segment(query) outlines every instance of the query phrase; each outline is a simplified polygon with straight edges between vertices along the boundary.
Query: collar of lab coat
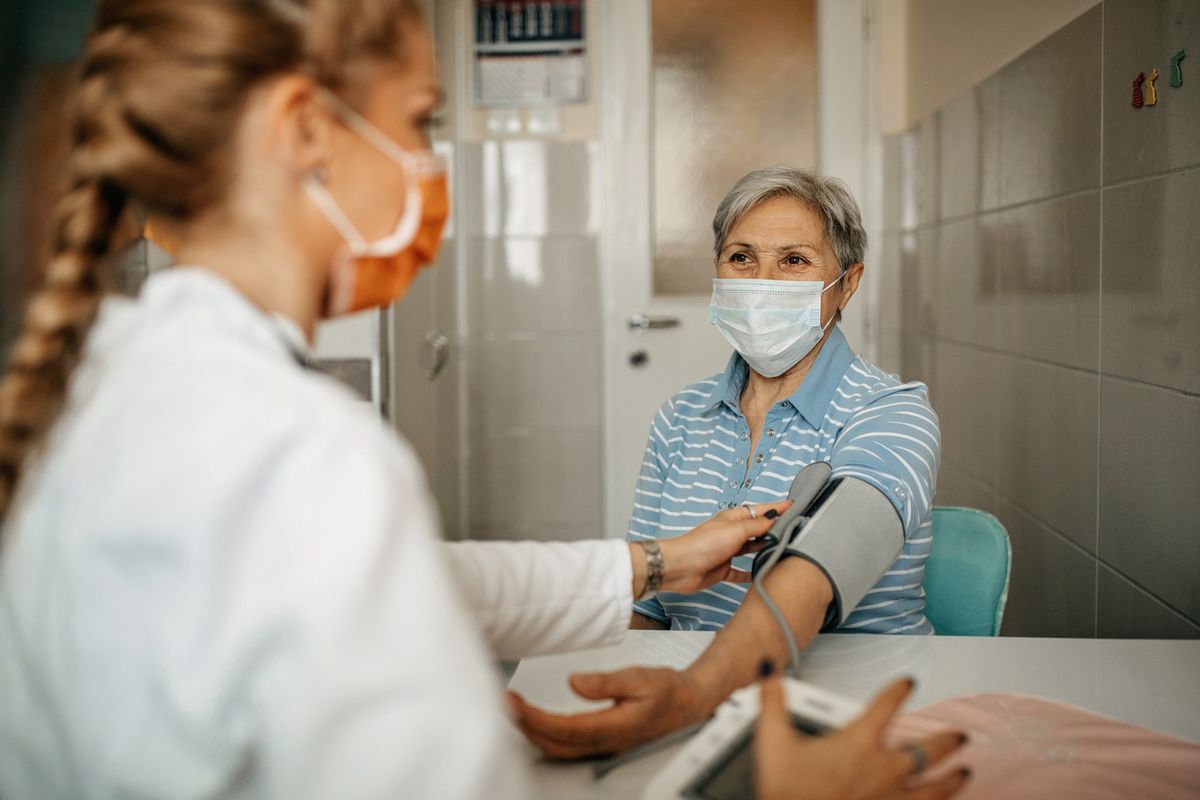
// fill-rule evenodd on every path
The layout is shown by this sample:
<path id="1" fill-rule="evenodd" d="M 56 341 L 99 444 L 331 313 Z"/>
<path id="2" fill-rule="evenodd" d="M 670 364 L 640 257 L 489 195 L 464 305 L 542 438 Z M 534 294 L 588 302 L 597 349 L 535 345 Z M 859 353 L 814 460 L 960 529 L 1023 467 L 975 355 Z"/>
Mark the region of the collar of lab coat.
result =
<path id="1" fill-rule="evenodd" d="M 143 288 L 140 303 L 164 313 L 175 313 L 187 308 L 208 307 L 219 308 L 223 317 L 235 319 L 244 335 L 266 346 L 281 352 L 302 365 L 307 365 L 313 356 L 302 330 L 296 322 L 282 314 L 268 312 L 256 306 L 224 279 L 209 269 L 191 265 L 172 267 L 152 275 Z"/>

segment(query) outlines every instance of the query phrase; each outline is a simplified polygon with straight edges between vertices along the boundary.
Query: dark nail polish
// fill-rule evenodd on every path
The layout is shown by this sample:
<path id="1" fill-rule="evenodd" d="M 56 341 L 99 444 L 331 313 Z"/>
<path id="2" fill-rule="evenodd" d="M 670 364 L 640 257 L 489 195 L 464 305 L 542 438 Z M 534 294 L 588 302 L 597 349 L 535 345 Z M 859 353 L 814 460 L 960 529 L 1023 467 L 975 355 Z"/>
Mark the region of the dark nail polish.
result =
<path id="1" fill-rule="evenodd" d="M 961 746 L 966 744 L 969 740 L 969 737 L 964 733 L 958 733 L 957 736 L 959 745 Z"/>
<path id="2" fill-rule="evenodd" d="M 771 509 L 766 511 L 763 516 L 768 519 L 774 519 L 779 516 L 779 512 L 775 509 Z"/>
<path id="3" fill-rule="evenodd" d="M 963 768 L 959 770 L 959 774 L 963 781 L 969 780 L 972 776 L 972 772 L 970 768 Z"/>
<path id="4" fill-rule="evenodd" d="M 914 689 L 916 685 L 916 679 L 910 676 L 906 676 L 904 680 L 907 684 L 910 690 Z"/>
<path id="5" fill-rule="evenodd" d="M 768 678 L 774 673 L 774 664 L 768 659 L 764 659 L 760 664 L 759 673 L 761 678 L 764 679 Z"/>

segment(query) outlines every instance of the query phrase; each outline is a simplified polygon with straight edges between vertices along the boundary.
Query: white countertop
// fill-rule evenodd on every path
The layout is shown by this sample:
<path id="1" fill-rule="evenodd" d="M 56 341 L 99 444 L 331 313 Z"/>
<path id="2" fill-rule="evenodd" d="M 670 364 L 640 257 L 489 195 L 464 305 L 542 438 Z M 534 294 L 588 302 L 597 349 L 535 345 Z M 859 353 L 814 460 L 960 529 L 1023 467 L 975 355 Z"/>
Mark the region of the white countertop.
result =
<path id="1" fill-rule="evenodd" d="M 859 700 L 866 700 L 893 677 L 909 674 L 917 679 L 916 691 L 906 707 L 912 710 L 949 697 L 985 692 L 1012 692 L 1049 698 L 1138 725 L 1200 741 L 1200 641 L 938 637 L 823 634 L 802 655 L 803 679 Z M 631 631 L 619 646 L 523 660 L 509 684 L 528 700 L 552 711 L 573 712 L 597 707 L 573 696 L 565 681 L 570 673 L 584 671 L 607 671 L 637 664 L 684 667 L 702 652 L 712 637 L 711 633 Z M 593 780 L 589 764 L 560 764 L 538 761 L 534 768 L 543 796 L 553 798 L 633 798 L 677 748 L 671 748 L 616 769 L 600 781 Z"/>

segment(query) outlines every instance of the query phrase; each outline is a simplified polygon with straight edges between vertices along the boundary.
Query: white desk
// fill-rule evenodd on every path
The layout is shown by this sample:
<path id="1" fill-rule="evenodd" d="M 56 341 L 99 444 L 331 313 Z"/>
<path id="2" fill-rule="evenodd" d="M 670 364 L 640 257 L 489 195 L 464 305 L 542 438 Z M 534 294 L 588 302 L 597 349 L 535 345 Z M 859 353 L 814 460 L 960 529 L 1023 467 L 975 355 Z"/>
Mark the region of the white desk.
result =
<path id="1" fill-rule="evenodd" d="M 895 676 L 914 675 L 918 685 L 906 708 L 914 709 L 951 697 L 982 692 L 1014 692 L 1054 699 L 1135 724 L 1200 741 L 1200 641 L 1163 641 L 890 636 L 823 634 L 802 654 L 802 669 L 805 680 L 864 701 Z M 684 668 L 710 643 L 712 633 L 631 631 L 620 646 L 565 655 L 527 659 L 520 664 L 509 685 L 532 703 L 563 713 L 598 707 L 574 697 L 565 681 L 571 672 L 607 671 L 637 664 Z M 647 781 L 669 758 L 678 745 L 619 768 L 598 781 L 592 778 L 590 764 L 535 763 L 534 772 L 544 798 L 636 798 Z"/>

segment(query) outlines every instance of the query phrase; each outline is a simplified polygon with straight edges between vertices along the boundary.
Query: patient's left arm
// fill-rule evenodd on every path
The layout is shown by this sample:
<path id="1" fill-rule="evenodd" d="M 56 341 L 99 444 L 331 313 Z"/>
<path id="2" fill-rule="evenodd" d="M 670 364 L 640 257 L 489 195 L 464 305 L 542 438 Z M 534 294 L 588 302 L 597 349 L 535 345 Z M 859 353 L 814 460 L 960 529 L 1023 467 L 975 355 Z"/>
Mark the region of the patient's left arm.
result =
<path id="1" fill-rule="evenodd" d="M 571 758 L 619 752 L 708 717 L 732 691 L 754 681 L 764 658 L 779 666 L 787 662 L 786 639 L 757 592 L 751 589 L 741 607 L 695 664 L 683 671 L 663 668 L 631 668 L 609 673 L 571 675 L 570 687 L 585 699 L 614 701 L 610 708 L 577 715 L 551 714 L 526 703 L 512 694 L 518 724 L 526 736 L 550 758 Z M 771 595 L 789 621 L 799 647 L 805 647 L 821 628 L 834 593 L 821 569 L 804 559 L 792 558 L 779 563 L 765 581 Z"/>

